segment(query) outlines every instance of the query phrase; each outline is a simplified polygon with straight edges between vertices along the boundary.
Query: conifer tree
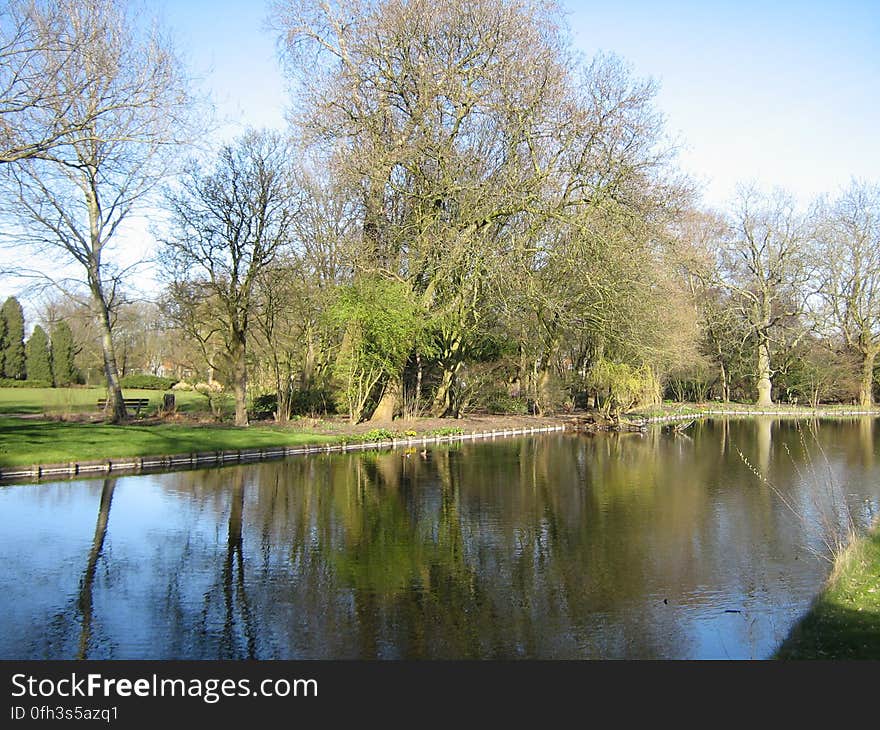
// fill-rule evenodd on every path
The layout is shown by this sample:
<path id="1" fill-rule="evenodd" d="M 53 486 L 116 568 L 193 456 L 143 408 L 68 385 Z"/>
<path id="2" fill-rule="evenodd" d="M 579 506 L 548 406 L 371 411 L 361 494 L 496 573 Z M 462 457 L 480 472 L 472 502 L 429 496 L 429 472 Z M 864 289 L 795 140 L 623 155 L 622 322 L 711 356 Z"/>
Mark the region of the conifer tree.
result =
<path id="1" fill-rule="evenodd" d="M 26 348 L 26 371 L 29 380 L 40 381 L 52 383 L 53 378 L 49 345 L 49 339 L 42 327 L 37 325 L 27 343 Z"/>
<path id="2" fill-rule="evenodd" d="M 68 323 L 62 320 L 53 327 L 51 335 L 51 349 L 52 379 L 56 387 L 66 387 L 75 381 L 74 345 L 72 332 Z"/>
<path id="3" fill-rule="evenodd" d="M 3 375 L 7 378 L 23 380 L 25 375 L 24 318 L 22 307 L 15 297 L 9 297 L 3 305 L 0 315 L 4 321 L 6 333 L 3 349 Z"/>
<path id="4" fill-rule="evenodd" d="M 5 317 L 3 315 L 2 311 L 0 311 L 0 377 L 4 377 L 4 365 L 7 329 Z"/>

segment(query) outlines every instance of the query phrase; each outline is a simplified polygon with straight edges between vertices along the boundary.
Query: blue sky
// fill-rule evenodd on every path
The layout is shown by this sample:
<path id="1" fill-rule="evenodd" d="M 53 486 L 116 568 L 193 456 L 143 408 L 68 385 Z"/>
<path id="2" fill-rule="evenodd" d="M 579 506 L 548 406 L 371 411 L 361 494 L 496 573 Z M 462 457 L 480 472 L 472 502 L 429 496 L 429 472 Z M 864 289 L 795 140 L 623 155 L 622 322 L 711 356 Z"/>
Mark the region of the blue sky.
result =
<path id="1" fill-rule="evenodd" d="M 661 83 L 657 103 L 666 116 L 669 131 L 682 140 L 681 165 L 705 183 L 707 202 L 717 205 L 728 199 L 739 181 L 786 187 L 802 200 L 846 184 L 852 176 L 880 180 L 880 87 L 880 2 L 765 2 L 703 2 L 624 0 L 618 3 L 568 2 L 575 44 L 590 56 L 598 49 L 615 52 L 628 60 L 637 74 L 654 77 Z"/>
<path id="2" fill-rule="evenodd" d="M 804 202 L 817 193 L 836 190 L 853 176 L 877 179 L 880 174 L 880 95 L 880 2 L 722 2 L 619 0 L 615 3 L 569 0 L 565 4 L 575 47 L 588 58 L 600 51 L 616 53 L 628 62 L 636 75 L 654 77 L 661 85 L 656 104 L 665 115 L 669 132 L 681 143 L 680 165 L 703 183 L 707 204 L 722 205 L 740 181 L 787 188 Z M 231 136 L 240 125 L 283 126 L 287 95 L 275 54 L 275 35 L 264 29 L 267 4 L 240 0 L 159 0 L 155 9 L 164 16 L 194 69 L 201 74 L 227 124 L 220 129 L 220 136 Z"/>

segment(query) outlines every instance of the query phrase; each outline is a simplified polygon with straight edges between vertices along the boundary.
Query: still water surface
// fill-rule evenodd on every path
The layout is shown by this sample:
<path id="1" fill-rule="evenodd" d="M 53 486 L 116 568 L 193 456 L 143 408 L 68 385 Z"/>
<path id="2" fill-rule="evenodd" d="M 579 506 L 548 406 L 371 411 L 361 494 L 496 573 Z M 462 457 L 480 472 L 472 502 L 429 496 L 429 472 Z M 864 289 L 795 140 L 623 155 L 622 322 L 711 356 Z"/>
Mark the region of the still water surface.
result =
<path id="1" fill-rule="evenodd" d="M 824 535 L 849 512 L 862 528 L 880 511 L 879 428 L 874 420 L 804 422 L 760 420 L 702 421 L 676 437 L 659 429 L 646 434 L 596 435 L 559 434 L 430 448 L 427 454 L 400 452 L 322 455 L 218 469 L 0 488 L 0 658 L 565 658 L 761 658 L 769 656 L 807 606 L 825 578 Z"/>

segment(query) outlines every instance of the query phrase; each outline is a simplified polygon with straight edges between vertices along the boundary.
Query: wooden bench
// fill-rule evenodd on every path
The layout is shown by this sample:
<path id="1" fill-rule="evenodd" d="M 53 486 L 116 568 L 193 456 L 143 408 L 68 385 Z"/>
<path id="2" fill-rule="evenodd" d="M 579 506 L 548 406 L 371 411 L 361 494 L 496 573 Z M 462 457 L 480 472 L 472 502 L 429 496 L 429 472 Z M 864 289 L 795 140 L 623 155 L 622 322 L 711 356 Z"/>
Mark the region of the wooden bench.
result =
<path id="1" fill-rule="evenodd" d="M 149 398 L 124 398 L 124 403 L 127 410 L 134 410 L 135 415 L 139 415 L 141 409 L 145 409 L 149 404 Z M 105 409 L 107 404 L 107 399 L 99 399 L 97 402 L 97 406 L 102 409 Z"/>

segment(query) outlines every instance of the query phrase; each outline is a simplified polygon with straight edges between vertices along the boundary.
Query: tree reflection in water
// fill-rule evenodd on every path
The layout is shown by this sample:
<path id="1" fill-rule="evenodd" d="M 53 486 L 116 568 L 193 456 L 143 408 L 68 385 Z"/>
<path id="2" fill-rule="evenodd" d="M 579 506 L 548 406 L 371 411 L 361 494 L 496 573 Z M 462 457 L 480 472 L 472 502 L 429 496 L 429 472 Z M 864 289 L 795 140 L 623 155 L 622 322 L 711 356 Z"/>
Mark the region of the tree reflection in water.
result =
<path id="1" fill-rule="evenodd" d="M 117 482 L 117 478 L 106 478 L 103 483 L 100 499 L 98 515 L 91 547 L 88 556 L 86 567 L 81 577 L 77 607 L 80 617 L 80 636 L 78 646 L 77 659 L 87 659 L 92 641 L 92 636 L 95 575 L 99 559 L 101 558 L 108 526 L 113 495 Z"/>

